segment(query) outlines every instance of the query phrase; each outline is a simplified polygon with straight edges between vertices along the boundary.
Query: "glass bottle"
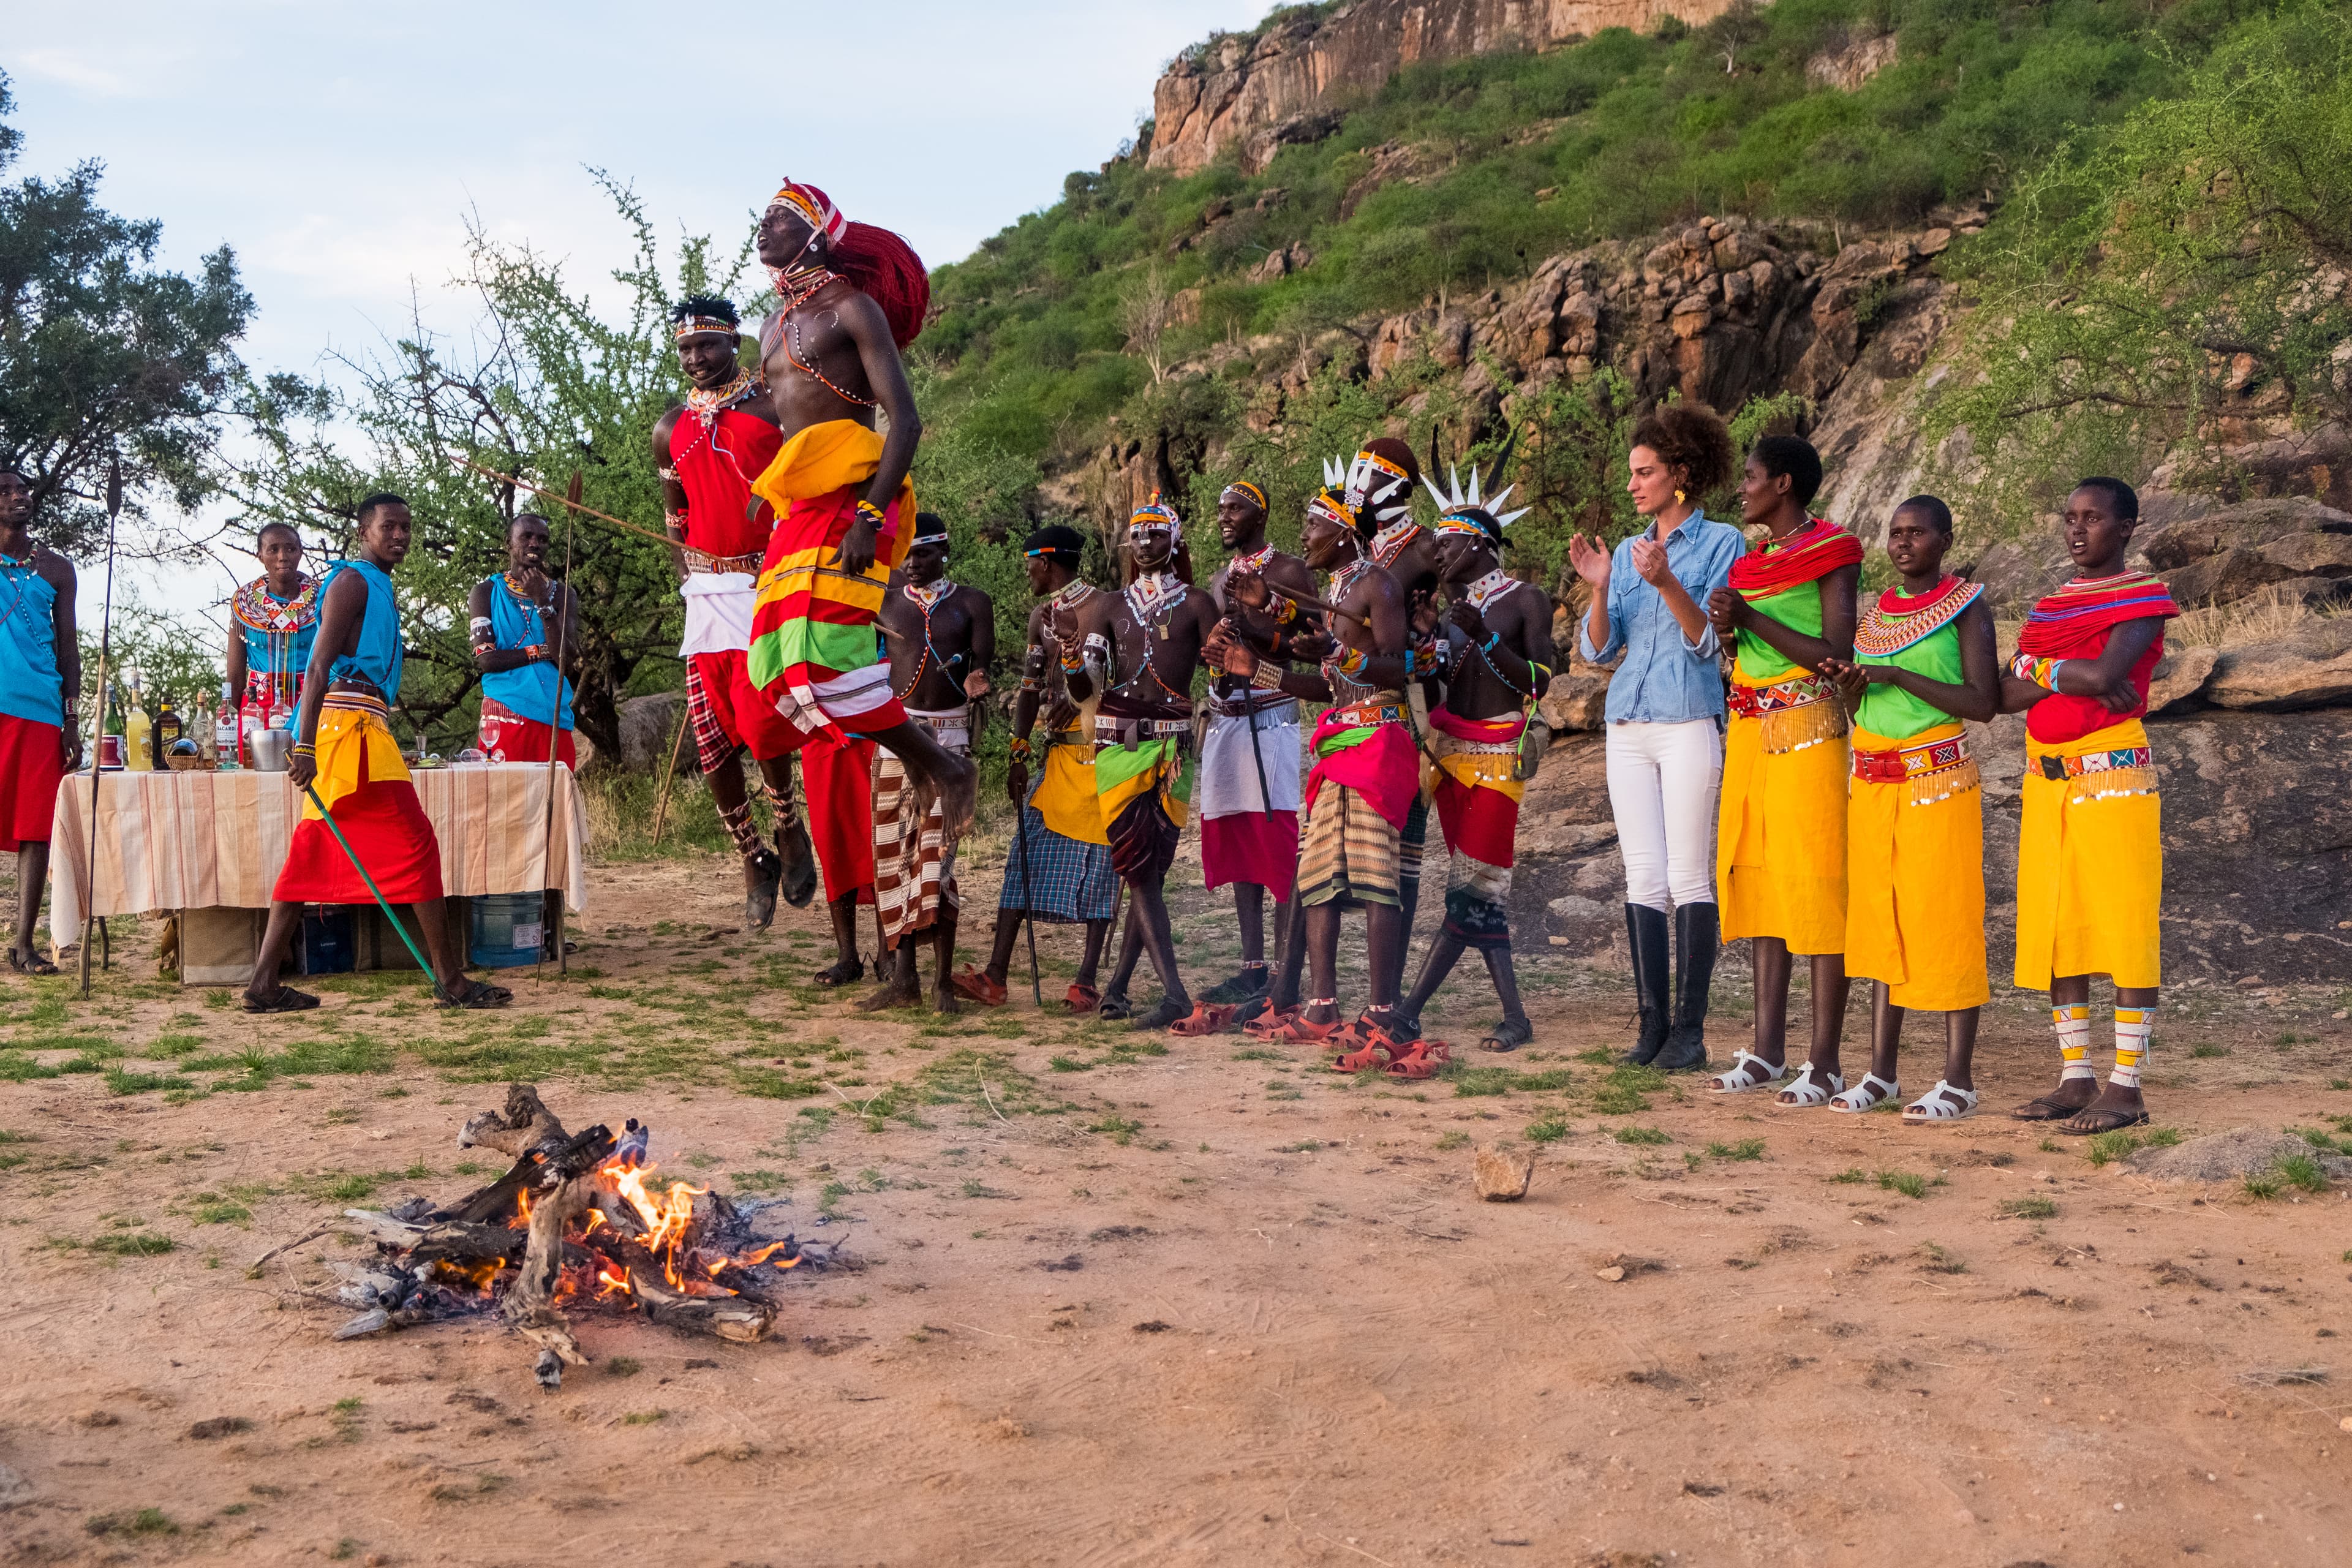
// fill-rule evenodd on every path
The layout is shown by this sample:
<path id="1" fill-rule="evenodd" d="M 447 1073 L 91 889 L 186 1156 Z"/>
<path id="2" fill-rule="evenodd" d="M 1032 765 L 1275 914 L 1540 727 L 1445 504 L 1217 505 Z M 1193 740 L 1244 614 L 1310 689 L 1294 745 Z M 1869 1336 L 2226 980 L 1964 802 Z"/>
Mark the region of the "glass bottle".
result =
<path id="1" fill-rule="evenodd" d="M 239 767 L 240 733 L 237 710 L 233 702 L 231 684 L 225 680 L 222 685 L 220 698 L 214 728 L 214 739 L 216 770 L 236 772 Z"/>
<path id="2" fill-rule="evenodd" d="M 124 731 L 127 769 L 136 772 L 152 771 L 155 765 L 152 745 L 153 727 L 146 710 L 137 671 L 131 670 L 126 673 L 127 703 Z"/>

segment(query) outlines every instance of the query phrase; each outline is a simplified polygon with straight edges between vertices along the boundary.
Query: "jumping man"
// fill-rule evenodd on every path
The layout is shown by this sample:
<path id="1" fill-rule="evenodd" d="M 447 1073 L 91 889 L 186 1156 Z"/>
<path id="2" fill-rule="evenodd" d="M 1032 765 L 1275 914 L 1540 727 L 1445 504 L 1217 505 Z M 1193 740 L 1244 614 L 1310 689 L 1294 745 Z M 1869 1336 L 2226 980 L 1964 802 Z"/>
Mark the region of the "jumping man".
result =
<path id="1" fill-rule="evenodd" d="M 446 921 L 438 845 L 387 722 L 388 706 L 398 695 L 404 652 L 390 575 L 409 552 L 413 531 L 409 509 L 400 497 L 380 492 L 359 503 L 357 554 L 333 566 L 321 582 L 320 622 L 299 707 L 288 776 L 305 802 L 275 889 L 268 925 L 243 1005 L 248 1013 L 289 1012 L 317 1007 L 319 998 L 281 985 L 278 976 L 306 903 L 373 903 L 375 895 L 342 847 L 346 842 L 387 904 L 411 904 L 404 924 L 421 929 L 440 1005 L 478 1009 L 503 1005 L 512 994 L 466 977 Z M 341 842 L 320 813 L 320 802 L 341 832 Z"/>
<path id="2" fill-rule="evenodd" d="M 947 839 L 960 838 L 972 816 L 975 769 L 908 719 L 893 691 L 873 630 L 890 577 L 909 547 L 916 506 L 908 476 L 921 426 L 899 354 L 921 329 L 929 287 L 919 258 L 898 236 L 845 219 L 820 189 L 788 182 L 777 194 L 758 227 L 758 253 L 774 273 L 781 304 L 762 331 L 763 365 L 782 447 L 751 488 L 778 510 L 758 584 L 749 663 L 751 679 L 800 728 L 878 743 L 898 757 L 925 808 L 933 791 L 942 796 Z M 875 430 L 877 411 L 887 417 L 887 437 Z"/>
<path id="3" fill-rule="evenodd" d="M 1023 916 L 1055 923 L 1084 922 L 1084 961 L 1065 998 L 1072 1013 L 1093 1014 L 1102 999 L 1096 984 L 1101 954 L 1117 906 L 1118 886 L 1096 787 L 1092 718 L 1068 695 L 1066 672 L 1080 666 L 1081 617 L 1101 591 L 1076 578 L 1085 542 L 1076 530 L 1057 523 L 1032 532 L 1024 546 L 1030 588 L 1039 600 L 1029 616 L 1022 683 L 1013 708 L 1007 789 L 1022 817 L 1004 869 L 992 955 L 985 971 L 963 970 L 953 982 L 960 996 L 998 1006 L 1008 997 L 1006 981 Z M 1032 791 L 1033 731 L 1043 708 L 1047 729 L 1045 759 Z"/>
<path id="4" fill-rule="evenodd" d="M 1504 528 L 1525 510 L 1496 513 L 1509 489 L 1483 500 L 1475 470 L 1467 498 L 1449 472 L 1450 498 L 1430 487 L 1443 509 L 1436 531 L 1441 573 L 1449 591 L 1444 647 L 1439 656 L 1444 686 L 1444 702 L 1429 710 L 1434 802 L 1451 858 L 1444 922 L 1412 994 L 1401 1009 L 1396 1032 L 1406 1039 L 1419 1034 L 1421 1014 L 1465 948 L 1479 951 L 1503 1006 L 1503 1020 L 1481 1041 L 1481 1049 L 1507 1053 L 1530 1042 L 1535 1035 L 1519 996 L 1512 966 L 1508 913 L 1517 822 L 1525 785 L 1518 776 L 1518 755 L 1529 712 L 1547 689 L 1554 662 L 1549 598 L 1501 570 L 1499 557 Z M 1488 491 L 1503 473 L 1507 450 L 1486 479 Z"/>
<path id="5" fill-rule="evenodd" d="M 19 893 L 9 964 L 17 973 L 55 974 L 57 966 L 34 949 L 33 935 L 47 877 L 52 821 L 62 776 L 80 764 L 81 750 L 77 710 L 80 669 L 75 623 L 76 574 L 65 558 L 31 540 L 29 533 L 37 505 L 26 475 L 14 468 L 0 468 L 0 590 L 7 607 L 0 621 L 0 848 L 17 852 Z"/>
<path id="6" fill-rule="evenodd" d="M 1161 1002 L 1135 1023 L 1138 1029 L 1165 1029 L 1195 1011 L 1177 964 L 1163 888 L 1187 812 L 1192 678 L 1218 618 L 1214 599 L 1191 585 L 1179 517 L 1155 497 L 1129 519 L 1128 544 L 1132 577 L 1122 595 L 1097 595 L 1081 610 L 1080 669 L 1067 672 L 1068 690 L 1081 703 L 1100 694 L 1096 718 L 1096 783 L 1114 866 L 1130 891 L 1130 909 L 1118 959 L 1099 1009 L 1103 1016 L 1116 1018 L 1132 1016 L 1126 985 L 1147 947 L 1164 988 Z"/>
<path id="7" fill-rule="evenodd" d="M 1231 882 L 1243 953 L 1241 972 L 1203 994 L 1204 1005 L 1258 1005 L 1270 990 L 1265 921 L 1266 895 L 1274 897 L 1276 930 L 1286 931 L 1297 866 L 1302 766 L 1297 700 L 1282 691 L 1255 691 L 1237 677 L 1219 673 L 1210 688 L 1212 719 L 1202 742 L 1198 797 L 1204 881 L 1210 891 Z M 1259 486 L 1242 479 L 1223 488 L 1216 510 L 1221 538 L 1234 555 L 1209 581 L 1209 590 L 1231 626 L 1239 626 L 1224 587 L 1234 573 L 1257 575 L 1310 599 L 1316 591 L 1313 575 L 1300 558 L 1277 551 L 1265 541 L 1266 500 Z M 1279 600 L 1276 611 L 1290 609 L 1290 601 Z M 1255 651 L 1274 658 L 1270 645 Z"/>
<path id="8" fill-rule="evenodd" d="M 2124 556 L 2139 517 L 2137 494 L 2120 479 L 2084 479 L 2068 498 L 2062 528 L 2080 575 L 2035 605 L 2001 689 L 2003 711 L 2027 711 L 2028 757 L 2022 789 L 2014 984 L 2049 990 L 2063 1066 L 2059 1086 L 2012 1112 L 2020 1120 L 2053 1121 L 2062 1132 L 2089 1136 L 2147 1121 L 2140 1084 L 2160 982 L 2161 837 L 2158 781 L 2145 725 L 2149 678 L 2163 648 L 2163 621 L 2180 613 L 2161 582 L 2126 568 Z M 2115 1068 L 2104 1089 L 2088 1062 L 2090 978 L 2099 973 L 2115 984 Z"/>
<path id="9" fill-rule="evenodd" d="M 794 907 L 805 907 L 814 893 L 816 868 L 809 837 L 793 810 L 791 756 L 805 738 L 752 685 L 747 673 L 757 574 L 776 514 L 750 487 L 782 446 L 775 414 L 758 373 L 739 363 L 739 313 L 724 298 L 695 295 L 671 312 L 677 353 L 692 387 L 684 405 L 667 411 L 653 427 L 652 445 L 684 600 L 687 706 L 698 765 L 743 863 L 747 925 L 757 931 L 772 923 L 779 895 Z M 739 752 L 748 747 L 776 823 L 776 848 L 763 844 L 754 825 Z"/>
<path id="10" fill-rule="evenodd" d="M 899 585 L 885 601 L 878 621 L 889 647 L 892 691 L 912 720 L 958 757 L 970 757 L 981 710 L 972 702 L 990 689 L 987 671 L 994 657 L 994 609 L 987 594 L 946 579 L 950 541 L 944 519 L 919 512 Z M 904 766 L 885 748 L 877 759 L 873 805 L 877 909 L 883 931 L 883 988 L 861 1005 L 869 1010 L 912 1004 L 919 998 L 913 938 L 929 930 L 934 938 L 934 1009 L 945 1015 L 958 1010 L 950 975 L 961 899 L 954 878 L 954 845 L 946 838 L 941 802 L 935 793 L 924 813 L 916 812 Z"/>

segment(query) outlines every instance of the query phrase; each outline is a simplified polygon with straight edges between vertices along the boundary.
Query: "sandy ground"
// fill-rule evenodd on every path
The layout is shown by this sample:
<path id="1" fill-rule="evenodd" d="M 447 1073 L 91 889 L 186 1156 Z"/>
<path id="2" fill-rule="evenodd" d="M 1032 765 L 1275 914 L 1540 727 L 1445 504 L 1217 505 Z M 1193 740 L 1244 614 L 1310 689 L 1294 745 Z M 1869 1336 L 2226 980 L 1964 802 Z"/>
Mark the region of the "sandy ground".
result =
<path id="1" fill-rule="evenodd" d="M 2160 1184 L 1994 1115 L 1938 1131 L 1712 1098 L 1585 1059 L 1624 1037 L 1625 994 L 1612 975 L 1530 954 L 1539 1041 L 1495 1069 L 1420 1086 L 1356 1081 L 1234 1037 L 1158 1043 L 1017 1006 L 981 1017 L 862 1016 L 797 981 L 818 961 L 821 910 L 791 914 L 757 940 L 730 933 L 731 871 L 708 858 L 601 868 L 571 982 L 531 985 L 506 1017 L 436 1017 L 411 981 L 344 978 L 310 1017 L 250 1021 L 126 965 L 82 1004 L 52 981 L 0 990 L 0 1121 L 7 1359 L 0 1429 L 0 1563 L 344 1561 L 399 1563 L 1198 1563 L 2339 1564 L 2352 1558 L 2351 1253 L 2345 1194 Z M 470 1188 L 453 1134 L 510 1076 L 533 1078 L 572 1125 L 644 1118 L 666 1168 L 722 1189 L 788 1196 L 800 1235 L 845 1241 L 842 1268 L 791 1277 L 780 1340 L 751 1347 L 681 1338 L 634 1318 L 583 1317 L 593 1364 L 541 1394 L 526 1347 L 485 1321 L 459 1321 L 339 1343 L 327 1261 L 369 1251 L 331 1237 L 255 1271 L 253 1259 L 348 1206 Z M 2326 1127 L 2352 1112 L 2352 1042 L 2340 994 L 2275 992 L 2208 998 L 2163 1016 L 2151 1093 L 2166 1128 Z M 1996 1110 L 2039 1090 L 2053 1054 L 2033 998 L 2005 997 L 1989 1016 L 1979 1072 Z M 1516 1205 L 1477 1201 L 1473 1149 L 1499 1137 L 1536 1151 L 1533 1190 Z M 1230 917 L 1195 893 L 1182 910 L 1199 975 L 1230 964 Z M 1493 1016 L 1479 980 L 1442 995 L 1431 1023 L 1464 1038 Z M 1712 1035 L 1718 1058 L 1745 1036 L 1734 973 Z M 1047 964 L 1067 974 L 1069 935 L 1047 932 Z"/>

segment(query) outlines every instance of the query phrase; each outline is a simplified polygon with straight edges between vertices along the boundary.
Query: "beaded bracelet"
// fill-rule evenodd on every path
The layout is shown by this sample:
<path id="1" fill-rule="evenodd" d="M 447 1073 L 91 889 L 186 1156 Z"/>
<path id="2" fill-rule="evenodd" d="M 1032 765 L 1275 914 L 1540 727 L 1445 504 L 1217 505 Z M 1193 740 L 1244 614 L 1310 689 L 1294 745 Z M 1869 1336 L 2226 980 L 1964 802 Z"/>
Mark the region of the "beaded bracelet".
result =
<path id="1" fill-rule="evenodd" d="M 856 515 L 862 520 L 870 520 L 879 529 L 887 526 L 888 521 L 886 511 L 871 500 L 861 499 L 856 505 Z"/>
<path id="2" fill-rule="evenodd" d="M 1364 669 L 1370 657 L 1360 650 L 1349 647 L 1341 649 L 1335 662 L 1337 667 L 1342 673 L 1351 676 L 1360 673 Z"/>
<path id="3" fill-rule="evenodd" d="M 1263 690 L 1273 690 L 1279 689 L 1284 672 L 1280 665 L 1269 660 L 1260 660 L 1254 668 L 1251 678 L 1252 688 Z"/>
<path id="4" fill-rule="evenodd" d="M 289 755 L 315 757 L 315 745 L 304 743 L 299 743 L 292 746 L 289 750 Z"/>
<path id="5" fill-rule="evenodd" d="M 1032 756 L 1032 742 L 1027 736 L 1015 736 L 1009 742 L 1009 752 L 1013 758 L 1024 760 Z"/>

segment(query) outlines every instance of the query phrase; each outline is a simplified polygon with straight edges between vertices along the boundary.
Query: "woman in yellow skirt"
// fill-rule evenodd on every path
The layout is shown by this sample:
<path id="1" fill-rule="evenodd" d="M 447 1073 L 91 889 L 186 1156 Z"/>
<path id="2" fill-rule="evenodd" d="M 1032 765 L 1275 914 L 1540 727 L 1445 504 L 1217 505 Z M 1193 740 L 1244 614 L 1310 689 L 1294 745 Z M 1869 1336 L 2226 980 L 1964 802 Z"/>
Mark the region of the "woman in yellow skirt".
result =
<path id="1" fill-rule="evenodd" d="M 1945 1014 L 1946 1059 L 1942 1079 L 1902 1113 L 1908 1124 L 1956 1121 L 1973 1115 L 1979 1102 L 1970 1069 L 1981 1005 L 1989 999 L 1984 921 L 1983 843 L 1979 776 L 1960 721 L 1989 721 L 1998 710 L 2000 685 L 1993 623 L 1979 585 L 1945 574 L 1941 564 L 1953 538 L 1953 516 L 1941 499 L 1921 494 L 1900 503 L 1887 528 L 1887 552 L 1902 578 L 1864 610 L 1856 627 L 1854 660 L 1826 665 L 1854 710 L 1848 824 L 1847 973 L 1872 981 L 1871 1067 L 1862 1082 L 1830 1100 L 1838 1110 L 1864 1110 L 1900 1093 L 1896 1063 L 1906 1010 L 1936 1010 Z"/>
<path id="2" fill-rule="evenodd" d="M 2058 1087 L 2011 1112 L 2018 1120 L 2053 1121 L 2060 1132 L 2092 1136 L 2148 1121 L 2139 1085 L 2159 988 L 2162 852 L 2157 777 L 2143 717 L 2152 669 L 2163 654 L 2163 620 L 2180 613 L 2162 583 L 2126 568 L 2126 552 L 2139 516 L 2137 494 L 2120 479 L 2084 479 L 2067 500 L 2062 531 L 2079 575 L 2035 605 L 2003 683 L 2003 710 L 2027 712 L 2028 756 L 2023 783 L 2018 882 L 2016 985 L 2048 989 L 2063 1066 Z M 2114 984 L 2115 1066 L 2104 1089 L 2088 1060 L 2090 981 L 2106 974 Z"/>
<path id="3" fill-rule="evenodd" d="M 1742 489 L 1744 523 L 1767 536 L 1732 567 L 1727 585 L 1713 594 L 1708 608 L 1718 639 L 1738 639 L 1718 815 L 1717 876 L 1723 939 L 1750 938 L 1755 987 L 1754 1048 L 1736 1053 L 1733 1068 L 1710 1081 L 1715 1093 L 1741 1092 L 1779 1083 L 1786 1073 L 1786 1015 L 1793 953 L 1811 956 L 1812 1060 L 1834 1063 L 1848 992 L 1845 964 L 1846 716 L 1832 680 L 1819 672 L 1828 660 L 1851 658 L 1862 547 L 1856 538 L 1806 510 L 1822 482 L 1822 463 L 1812 446 L 1792 436 L 1762 437 L 1748 459 Z M 1819 1105 L 1831 1094 L 1811 1065 L 1780 1097 L 1783 1104 Z"/>

